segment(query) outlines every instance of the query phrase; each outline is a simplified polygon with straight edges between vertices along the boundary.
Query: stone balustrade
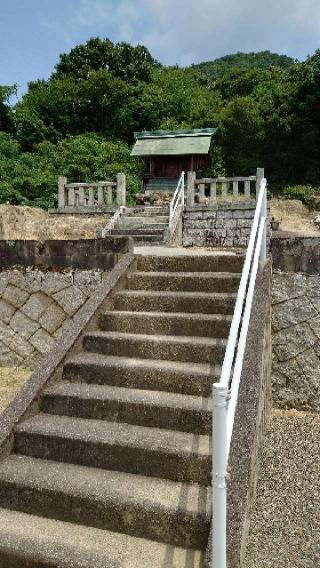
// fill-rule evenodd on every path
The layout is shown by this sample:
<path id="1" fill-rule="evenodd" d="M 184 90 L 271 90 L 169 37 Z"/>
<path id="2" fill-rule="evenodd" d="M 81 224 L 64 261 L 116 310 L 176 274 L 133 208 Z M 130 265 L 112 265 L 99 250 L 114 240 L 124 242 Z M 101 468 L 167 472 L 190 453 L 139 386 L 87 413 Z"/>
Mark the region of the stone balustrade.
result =
<path id="1" fill-rule="evenodd" d="M 91 211 L 104 209 L 108 209 L 121 206 L 126 204 L 126 181 L 125 174 L 118 173 L 116 182 L 107 181 L 103 181 L 88 183 L 67 183 L 67 177 L 59 176 L 58 187 L 58 210 L 78 210 Z"/>
<path id="2" fill-rule="evenodd" d="M 203 205 L 216 206 L 220 204 L 232 203 L 237 204 L 244 201 L 255 201 L 257 190 L 264 175 L 264 170 L 258 167 L 256 175 L 244 177 L 243 176 L 229 177 L 203 178 L 197 180 L 195 172 L 188 172 L 187 181 L 187 204 L 190 208 L 195 205 Z"/>

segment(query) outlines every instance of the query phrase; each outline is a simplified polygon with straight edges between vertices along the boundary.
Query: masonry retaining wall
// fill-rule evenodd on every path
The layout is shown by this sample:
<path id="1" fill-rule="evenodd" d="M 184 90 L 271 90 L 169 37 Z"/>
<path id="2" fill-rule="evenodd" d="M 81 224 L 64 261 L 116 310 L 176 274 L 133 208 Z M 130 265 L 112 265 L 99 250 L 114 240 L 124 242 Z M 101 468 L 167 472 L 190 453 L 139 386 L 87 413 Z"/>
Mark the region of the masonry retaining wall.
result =
<path id="1" fill-rule="evenodd" d="M 31 240 L 17 240 L 13 241 L 5 240 L 0 240 L 0 265 L 1 269 L 18 266 L 31 267 L 35 267 L 43 269 L 50 269 L 55 268 L 62 269 L 66 268 L 81 269 L 88 269 L 111 270 L 121 255 L 127 252 L 132 251 L 133 245 L 131 240 L 123 237 L 108 237 L 101 239 L 59 240 L 49 240 L 44 242 Z"/>
<path id="2" fill-rule="evenodd" d="M 55 343 L 72 324 L 75 316 L 91 295 L 100 285 L 108 272 L 96 270 L 78 270 L 58 272 L 51 271 L 45 272 L 35 269 L 13 269 L 0 272 L 0 365 L 22 365 L 34 369 L 42 356 L 47 353 L 54 347 Z"/>
<path id="3" fill-rule="evenodd" d="M 271 247 L 273 258 L 272 315 L 273 357 L 272 372 L 273 403 L 279 408 L 292 408 L 308 411 L 320 411 L 320 237 L 307 237 L 285 233 L 277 233 L 272 239 Z"/>
<path id="4" fill-rule="evenodd" d="M 308 274 L 320 274 L 320 237 L 299 235 L 279 231 L 273 233 L 271 243 L 271 251 L 273 259 L 273 267 L 285 272 L 302 272 Z"/>
<path id="5" fill-rule="evenodd" d="M 0 366 L 21 365 L 32 369 L 36 367 L 43 355 L 49 352 L 63 333 L 72 326 L 74 319 L 90 297 L 102 283 L 121 255 L 132 250 L 132 242 L 125 238 L 108 238 L 76 241 L 47 241 L 43 243 L 36 241 L 0 241 L 0 257 L 1 261 L 0 282 Z"/>
<path id="6" fill-rule="evenodd" d="M 254 202 L 221 204 L 217 207 L 200 205 L 186 208 L 184 213 L 183 224 L 183 246 L 192 246 L 245 247 L 248 245 L 253 218 L 256 206 L 255 200 Z"/>

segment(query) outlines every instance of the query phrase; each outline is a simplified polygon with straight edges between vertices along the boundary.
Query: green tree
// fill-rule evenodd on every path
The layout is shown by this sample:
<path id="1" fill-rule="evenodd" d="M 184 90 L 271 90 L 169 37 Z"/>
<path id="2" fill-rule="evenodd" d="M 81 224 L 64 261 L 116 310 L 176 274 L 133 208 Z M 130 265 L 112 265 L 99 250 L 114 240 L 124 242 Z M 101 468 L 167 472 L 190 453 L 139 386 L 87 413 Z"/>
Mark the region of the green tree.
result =
<path id="1" fill-rule="evenodd" d="M 153 66 L 158 64 L 152 57 L 147 48 L 141 45 L 133 46 L 125 42 L 114 44 L 107 38 L 103 40 L 96 37 L 89 40 L 84 44 L 78 45 L 68 53 L 60 55 L 60 60 L 56 66 L 53 77 L 61 79 L 67 77 L 77 80 L 81 80 L 88 79 L 91 73 L 99 71 L 107 71 L 111 72 L 113 76 L 130 83 L 135 83 L 138 81 L 149 81 L 151 78 L 151 71 Z"/>
<path id="2" fill-rule="evenodd" d="M 129 146 L 121 141 L 107 141 L 101 135 L 89 134 L 69 137 L 55 144 L 47 141 L 40 143 L 33 152 L 20 152 L 17 142 L 8 134 L 0 133 L 0 202 L 7 202 L 29 204 L 45 208 L 55 206 L 57 198 L 57 185 L 59 174 L 67 177 L 69 181 L 78 182 L 109 180 L 115 180 L 117 173 L 121 171 L 126 173 L 129 196 L 139 190 L 140 186 L 138 175 L 141 169 L 141 161 L 131 158 Z"/>
<path id="3" fill-rule="evenodd" d="M 10 86 L 0 86 L 0 131 L 12 132 L 14 127 L 13 118 L 12 108 L 10 107 L 9 102 L 10 98 L 17 93 L 17 89 L 16 85 Z"/>
<path id="4" fill-rule="evenodd" d="M 58 79 L 54 78 L 48 81 L 40 81 L 36 83 L 30 84 L 28 92 L 17 106 L 15 118 L 18 138 L 24 150 L 31 150 L 37 144 L 45 140 L 55 142 L 67 136 L 88 132 L 100 132 L 110 136 L 118 135 L 118 115 L 120 110 L 127 105 L 128 89 L 126 83 L 114 77 L 107 71 L 97 71 L 91 73 L 88 79 L 76 81 L 69 77 Z"/>
<path id="5" fill-rule="evenodd" d="M 261 143 L 264 133 L 263 124 L 257 103 L 252 100 L 248 97 L 236 97 L 223 108 L 220 115 L 218 139 L 221 145 L 224 162 L 228 175 L 252 175 L 260 164 L 261 156 Z"/>
<path id="6" fill-rule="evenodd" d="M 58 64 L 56 65 L 53 77 L 57 79 L 63 79 L 67 77 L 77 80 L 86 80 L 93 71 L 109 70 L 110 61 L 112 56 L 113 44 L 109 39 L 102 40 L 99 38 L 91 38 L 84 44 L 77 45 L 68 53 L 64 53 L 60 55 Z"/>

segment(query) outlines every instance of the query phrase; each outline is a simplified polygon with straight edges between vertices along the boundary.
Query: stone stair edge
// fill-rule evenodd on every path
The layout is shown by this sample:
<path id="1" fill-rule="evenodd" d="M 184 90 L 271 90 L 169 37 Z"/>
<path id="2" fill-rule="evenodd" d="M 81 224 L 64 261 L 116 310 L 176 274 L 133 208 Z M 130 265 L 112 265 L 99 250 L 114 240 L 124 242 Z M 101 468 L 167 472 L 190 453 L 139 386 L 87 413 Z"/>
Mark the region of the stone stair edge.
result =
<path id="1" fill-rule="evenodd" d="M 184 483 L 118 471 L 106 470 L 30 457 L 16 454 L 11 456 L 0 464 L 0 506 L 11 508 L 16 507 L 23 512 L 34 514 L 40 512 L 44 517 L 115 531 L 181 546 L 205 548 L 209 530 L 211 502 L 209 490 L 196 484 Z M 172 529 L 175 523 L 181 523 L 182 529 L 175 534 Z M 203 535 L 199 532 L 199 523 L 205 523 L 206 529 Z M 183 505 L 180 499 L 181 491 L 186 497 Z M 129 508 L 131 514 L 127 516 L 122 513 Z M 85 520 L 87 513 L 89 518 L 87 524 Z M 145 534 L 141 534 L 146 526 Z"/>
<path id="2" fill-rule="evenodd" d="M 163 561 L 168 551 L 174 560 L 177 568 L 184 568 L 187 555 L 187 550 L 148 540 L 103 530 L 45 518 L 18 512 L 0 509 L 0 560 L 6 568 L 31 568 L 29 562 L 34 562 L 38 567 L 44 564 L 49 565 L 53 568 L 132 568 L 132 566 L 153 566 L 153 568 L 163 568 Z M 199 551 L 195 551 L 194 568 L 200 568 L 202 555 Z"/>

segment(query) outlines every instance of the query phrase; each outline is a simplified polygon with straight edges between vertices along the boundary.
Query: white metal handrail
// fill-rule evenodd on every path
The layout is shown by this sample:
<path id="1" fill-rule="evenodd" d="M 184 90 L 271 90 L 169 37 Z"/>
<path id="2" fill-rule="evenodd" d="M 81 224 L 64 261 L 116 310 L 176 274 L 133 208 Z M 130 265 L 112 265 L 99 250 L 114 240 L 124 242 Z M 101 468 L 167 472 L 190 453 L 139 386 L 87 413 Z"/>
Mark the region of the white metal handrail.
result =
<path id="1" fill-rule="evenodd" d="M 184 179 L 185 175 L 183 171 L 180 177 L 175 191 L 171 201 L 170 203 L 169 216 L 169 229 L 170 231 L 173 225 L 176 212 L 179 205 L 181 205 L 182 208 L 184 204 L 184 198 L 185 186 Z"/>
<path id="2" fill-rule="evenodd" d="M 246 255 L 244 263 L 230 331 L 219 383 L 213 384 L 213 429 L 212 436 L 213 442 L 212 461 L 213 469 L 212 474 L 213 496 L 213 548 L 212 552 L 213 568 L 226 568 L 226 519 L 227 505 L 226 484 L 227 468 L 241 376 L 252 305 L 256 278 L 259 262 L 265 262 L 266 256 L 267 183 L 264 177 L 260 185 L 256 208 Z"/>

